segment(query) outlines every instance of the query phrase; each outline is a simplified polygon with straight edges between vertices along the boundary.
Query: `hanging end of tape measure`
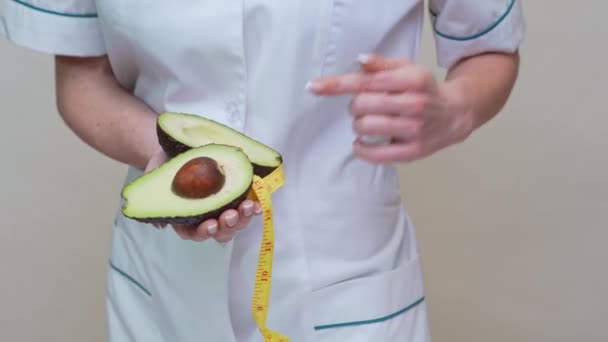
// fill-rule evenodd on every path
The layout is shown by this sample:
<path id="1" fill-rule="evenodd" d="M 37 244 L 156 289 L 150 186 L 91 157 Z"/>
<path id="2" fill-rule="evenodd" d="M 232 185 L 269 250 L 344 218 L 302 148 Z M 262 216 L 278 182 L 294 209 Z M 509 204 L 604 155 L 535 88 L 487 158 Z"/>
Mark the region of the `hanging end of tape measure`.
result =
<path id="1" fill-rule="evenodd" d="M 266 327 L 267 312 L 270 296 L 274 242 L 274 235 L 272 203 L 271 194 L 283 185 L 284 181 L 284 175 L 282 165 L 264 178 L 255 175 L 247 198 L 254 199 L 259 201 L 263 210 L 264 217 L 262 239 L 258 256 L 258 261 L 252 306 L 252 311 L 253 317 L 256 322 L 265 341 L 266 342 L 290 342 L 286 337 Z"/>
<path id="2" fill-rule="evenodd" d="M 281 334 L 275 331 L 273 331 L 269 329 L 265 329 L 263 332 L 265 342 L 291 342 L 288 338 Z"/>

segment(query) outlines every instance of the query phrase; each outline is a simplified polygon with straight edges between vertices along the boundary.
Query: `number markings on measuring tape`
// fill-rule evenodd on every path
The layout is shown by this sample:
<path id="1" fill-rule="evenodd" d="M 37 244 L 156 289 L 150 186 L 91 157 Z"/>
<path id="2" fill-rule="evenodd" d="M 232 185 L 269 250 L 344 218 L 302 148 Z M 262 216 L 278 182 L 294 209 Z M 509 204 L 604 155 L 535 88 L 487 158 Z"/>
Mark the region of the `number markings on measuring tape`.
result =
<path id="1" fill-rule="evenodd" d="M 274 245 L 274 237 L 273 212 L 271 194 L 284 184 L 283 166 L 282 165 L 263 179 L 257 176 L 254 179 L 253 190 L 262 208 L 263 214 L 263 225 L 262 240 L 260 245 L 252 305 L 252 313 L 260 331 L 264 337 L 266 342 L 289 342 L 289 339 L 277 332 L 273 331 L 266 327 L 267 317 L 271 286 Z"/>

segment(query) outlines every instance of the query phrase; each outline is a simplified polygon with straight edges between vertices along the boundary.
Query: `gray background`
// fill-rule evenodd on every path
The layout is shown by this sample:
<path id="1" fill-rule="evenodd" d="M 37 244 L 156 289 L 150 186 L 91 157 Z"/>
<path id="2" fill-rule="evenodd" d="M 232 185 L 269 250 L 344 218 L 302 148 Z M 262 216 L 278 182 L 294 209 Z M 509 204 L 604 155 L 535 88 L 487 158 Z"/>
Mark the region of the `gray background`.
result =
<path id="1" fill-rule="evenodd" d="M 463 342 L 564 341 L 600 342 L 608 340 L 608 253 L 605 246 L 608 240 L 608 126 L 607 93 L 608 30 L 603 23 L 608 4 L 603 1 L 555 1 L 525 1 L 528 29 L 519 84 L 504 112 L 465 144 L 449 149 L 431 158 L 402 168 L 403 190 L 410 211 L 416 223 L 422 251 L 434 340 Z M 104 291 L 110 226 L 126 167 L 105 159 L 79 141 L 64 125 L 55 111 L 52 58 L 0 42 L 0 100 L 2 119 L 0 126 L 0 196 L 3 227 L 0 231 L 0 341 L 104 341 L 105 335 Z M 422 63 L 434 65 L 434 54 L 427 23 Z"/>

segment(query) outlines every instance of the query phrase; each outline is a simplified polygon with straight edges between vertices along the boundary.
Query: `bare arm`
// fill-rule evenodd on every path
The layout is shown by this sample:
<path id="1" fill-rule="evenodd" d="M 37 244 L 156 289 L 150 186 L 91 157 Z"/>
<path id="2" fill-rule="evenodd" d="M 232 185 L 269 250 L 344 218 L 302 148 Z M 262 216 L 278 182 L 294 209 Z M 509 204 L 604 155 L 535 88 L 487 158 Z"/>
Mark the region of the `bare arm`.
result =
<path id="1" fill-rule="evenodd" d="M 520 59 L 519 54 L 488 53 L 464 59 L 449 69 L 443 86 L 447 92 L 455 95 L 456 100 L 464 107 L 467 114 L 465 118 L 469 121 L 469 133 L 475 130 L 493 118 L 503 108 L 509 97 L 517 79 Z"/>
<path id="2" fill-rule="evenodd" d="M 56 56 L 55 60 L 56 72 L 56 88 L 57 104 L 60 115 L 68 126 L 77 136 L 94 149 L 115 160 L 144 170 L 151 156 L 160 150 L 155 131 L 156 113 L 141 101 L 123 89 L 118 83 L 114 77 L 108 61 L 106 57 L 85 58 Z"/>
<path id="3" fill-rule="evenodd" d="M 123 89 L 116 81 L 106 58 L 88 58 L 56 57 L 57 103 L 60 114 L 72 131 L 91 147 L 115 160 L 134 166 L 142 170 L 147 171 L 163 163 L 166 157 L 158 142 L 156 134 L 156 113 L 143 102 Z M 242 202 L 237 210 L 229 210 L 223 213 L 219 220 L 210 219 L 193 228 L 174 224 L 174 229 L 179 236 L 186 240 L 203 241 L 212 238 L 220 242 L 226 242 L 232 239 L 236 233 L 247 226 L 253 215 L 261 215 L 259 203 L 248 200 Z"/>

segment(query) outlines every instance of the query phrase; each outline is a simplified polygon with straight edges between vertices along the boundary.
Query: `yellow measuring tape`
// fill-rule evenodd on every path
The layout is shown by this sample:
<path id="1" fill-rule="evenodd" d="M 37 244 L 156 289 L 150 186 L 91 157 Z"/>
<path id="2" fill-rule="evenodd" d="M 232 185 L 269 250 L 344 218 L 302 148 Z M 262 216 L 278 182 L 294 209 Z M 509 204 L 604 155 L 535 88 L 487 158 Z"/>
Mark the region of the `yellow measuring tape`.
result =
<path id="1" fill-rule="evenodd" d="M 270 329 L 266 326 L 269 304 L 271 286 L 274 244 L 274 235 L 273 212 L 271 194 L 281 187 L 285 181 L 283 165 L 281 165 L 271 173 L 263 178 L 255 175 L 249 198 L 259 202 L 263 211 L 263 228 L 262 239 L 259 252 L 252 304 L 252 313 L 265 342 L 290 342 L 288 338 Z"/>

